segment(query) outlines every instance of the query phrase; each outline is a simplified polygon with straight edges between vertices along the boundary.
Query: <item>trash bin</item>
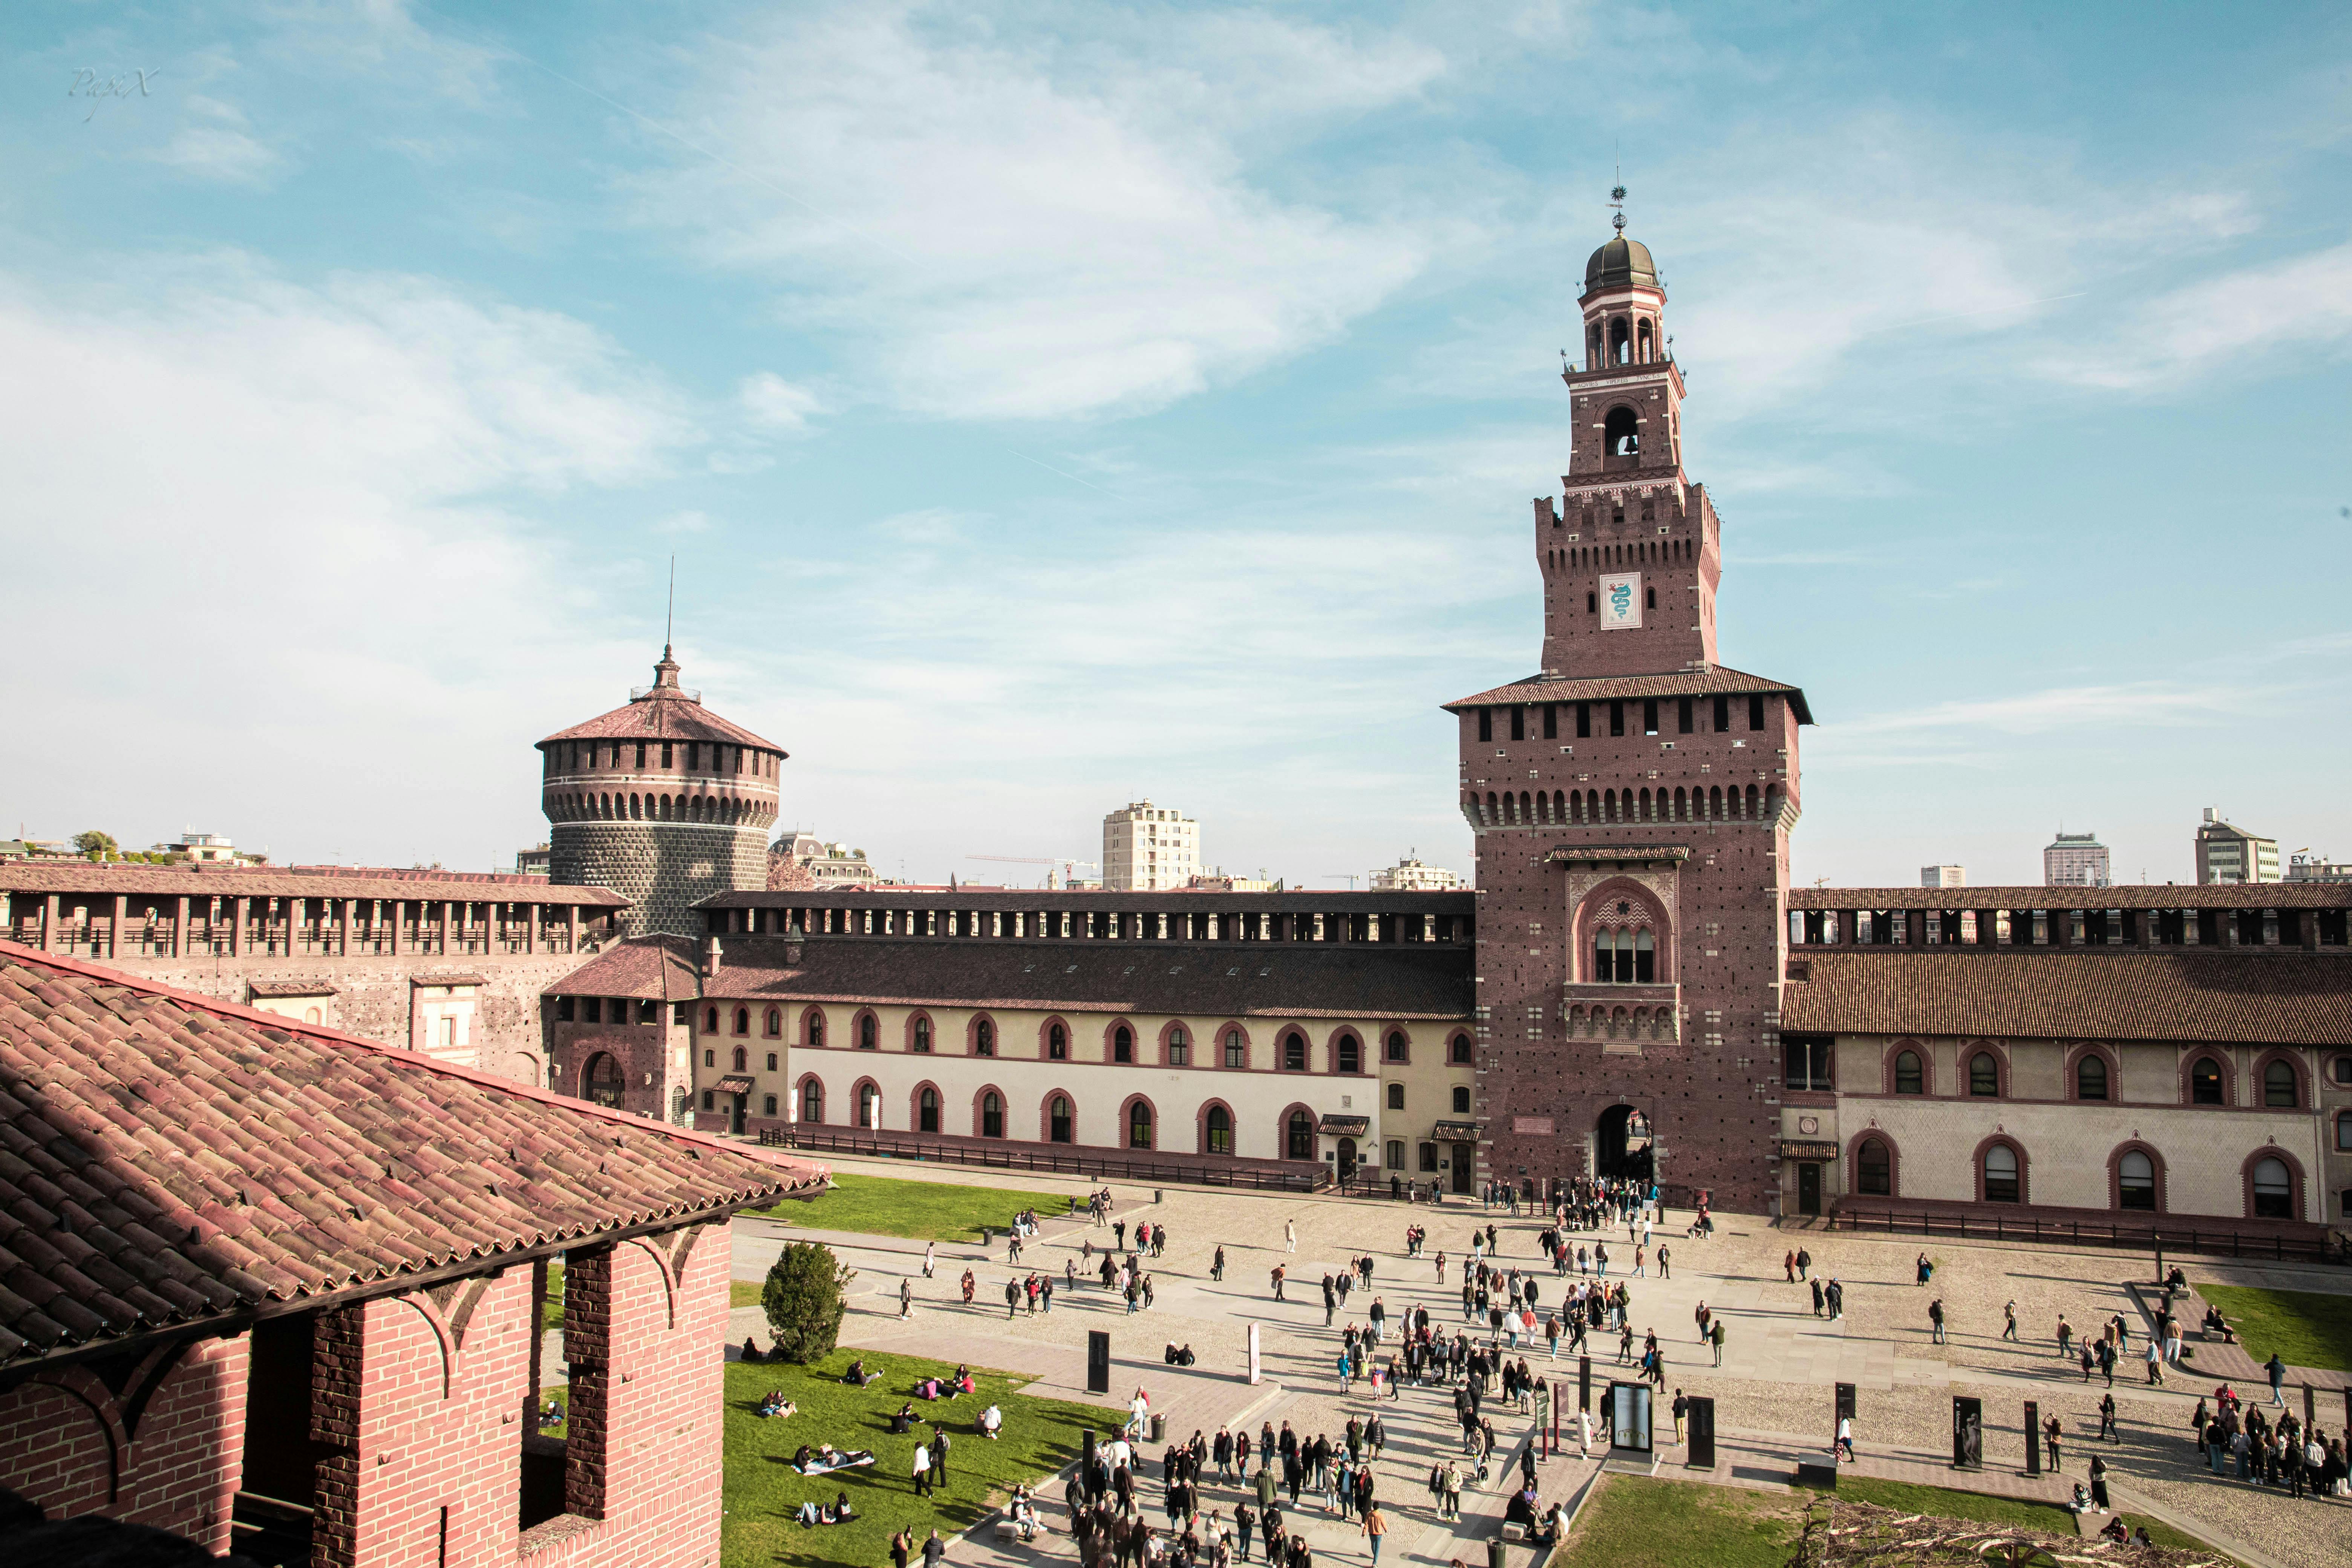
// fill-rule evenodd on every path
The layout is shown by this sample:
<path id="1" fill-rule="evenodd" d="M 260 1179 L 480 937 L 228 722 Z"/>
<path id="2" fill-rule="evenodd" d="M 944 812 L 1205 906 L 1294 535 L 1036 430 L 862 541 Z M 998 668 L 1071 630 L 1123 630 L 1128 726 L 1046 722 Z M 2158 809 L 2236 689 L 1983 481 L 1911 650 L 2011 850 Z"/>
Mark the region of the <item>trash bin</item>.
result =
<path id="1" fill-rule="evenodd" d="M 1502 1539 L 1498 1536 L 1489 1539 L 1486 1545 L 1487 1568 L 1504 1568 L 1505 1559 L 1505 1544 Z"/>
<path id="2" fill-rule="evenodd" d="M 1152 1201 L 1156 1205 L 1163 1201 L 1164 1194 L 1160 1189 L 1154 1189 Z"/>
<path id="3" fill-rule="evenodd" d="M 1166 1420 L 1164 1414 L 1153 1413 L 1150 1418 L 1150 1439 L 1155 1443 L 1164 1441 Z"/>

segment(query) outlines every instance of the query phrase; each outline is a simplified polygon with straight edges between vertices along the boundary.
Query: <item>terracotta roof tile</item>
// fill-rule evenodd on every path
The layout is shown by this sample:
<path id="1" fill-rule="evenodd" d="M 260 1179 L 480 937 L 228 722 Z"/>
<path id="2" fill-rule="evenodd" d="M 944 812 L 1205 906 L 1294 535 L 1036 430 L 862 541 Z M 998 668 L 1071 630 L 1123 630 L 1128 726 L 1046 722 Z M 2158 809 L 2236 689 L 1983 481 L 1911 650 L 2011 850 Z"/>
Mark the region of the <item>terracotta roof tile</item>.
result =
<path id="1" fill-rule="evenodd" d="M 593 995 L 668 1001 L 691 1000 L 698 994 L 698 945 L 692 937 L 658 935 L 626 940 L 614 943 L 541 992 L 543 995 Z"/>
<path id="2" fill-rule="evenodd" d="M 1758 693 L 1788 694 L 1800 724 L 1814 722 L 1801 688 L 1718 666 L 1705 669 L 1618 677 L 1549 678 L 1540 674 L 1441 705 L 1448 710 L 1475 706 Z"/>
<path id="3" fill-rule="evenodd" d="M 661 1221 L 711 1215 L 822 1184 L 824 1169 L 488 1078 L 429 1058 L 145 984 L 96 967 L 0 942 L 0 1365 L 295 1297 L 329 1299 L 400 1276 Z"/>
<path id="4" fill-rule="evenodd" d="M 1978 952 L 1948 949 L 1931 952 L 1800 952 L 1790 964 L 1807 977 L 1784 986 L 1781 1027 L 1787 1032 L 2352 1046 L 2352 957 L 2236 952 Z"/>
<path id="5" fill-rule="evenodd" d="M 675 689 L 657 689 L 653 692 L 587 721 L 545 737 L 538 745 L 544 746 L 563 741 L 607 739 L 697 741 L 740 744 L 787 755 L 777 744 L 703 708 L 699 701 Z"/>
<path id="6" fill-rule="evenodd" d="M 1173 1013 L 1192 1016 L 1302 1016 L 1467 1020 L 1474 1005 L 1472 949 L 1445 943 L 1255 943 L 1199 947 L 1145 942 L 957 942 L 821 937 L 796 943 L 801 960 L 790 964 L 782 938 L 737 935 L 724 939 L 722 968 L 705 988 L 712 997 L 754 1000 L 914 1000 L 982 1005 Z"/>

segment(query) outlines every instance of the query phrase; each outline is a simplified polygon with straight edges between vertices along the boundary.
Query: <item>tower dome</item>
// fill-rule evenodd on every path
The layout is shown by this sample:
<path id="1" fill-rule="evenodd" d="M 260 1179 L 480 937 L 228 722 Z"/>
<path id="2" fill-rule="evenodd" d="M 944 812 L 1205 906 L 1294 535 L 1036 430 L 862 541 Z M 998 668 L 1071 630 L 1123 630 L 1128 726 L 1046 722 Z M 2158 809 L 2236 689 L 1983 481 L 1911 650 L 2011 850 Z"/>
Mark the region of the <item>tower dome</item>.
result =
<path id="1" fill-rule="evenodd" d="M 1588 294 L 1602 288 L 1631 286 L 1656 289 L 1660 286 L 1652 256 L 1645 245 L 1618 233 L 1590 255 L 1585 276 L 1585 288 Z"/>
<path id="2" fill-rule="evenodd" d="M 608 888 L 633 900 L 625 923 L 632 936 L 659 931 L 695 934 L 689 906 L 719 892 L 764 888 L 767 875 L 767 835 L 778 815 L 779 766 L 788 754 L 772 742 L 702 707 L 699 693 L 680 686 L 678 667 L 667 645 L 652 686 L 633 690 L 627 704 L 538 742 L 542 756 L 542 807 L 551 824 L 551 875 L 556 882 Z"/>

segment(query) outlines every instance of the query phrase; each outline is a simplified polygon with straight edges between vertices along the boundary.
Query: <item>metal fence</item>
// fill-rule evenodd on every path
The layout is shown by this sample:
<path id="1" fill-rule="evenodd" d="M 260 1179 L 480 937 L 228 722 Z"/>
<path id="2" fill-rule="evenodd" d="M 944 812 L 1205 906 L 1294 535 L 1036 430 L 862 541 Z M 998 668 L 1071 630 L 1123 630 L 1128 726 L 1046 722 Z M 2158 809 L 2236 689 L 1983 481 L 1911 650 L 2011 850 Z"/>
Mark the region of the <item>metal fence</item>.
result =
<path id="1" fill-rule="evenodd" d="M 1871 1234 L 1948 1237 L 2000 1241 L 2044 1241 L 2089 1246 L 2103 1246 L 2280 1261 L 2292 1259 L 2333 1263 L 2348 1261 L 2325 1234 L 2306 1238 L 2273 1232 L 2258 1235 L 2184 1228 L 2132 1226 L 2004 1215 L 1997 1209 L 1979 1215 L 1921 1211 L 1905 1215 L 1893 1207 L 1865 1209 L 1842 1208 L 1829 1217 L 1829 1229 Z"/>
<path id="2" fill-rule="evenodd" d="M 1328 1184 L 1329 1176 L 1324 1172 L 1270 1172 L 1243 1168 L 1186 1165 L 966 1145 L 908 1142 L 863 1132 L 803 1127 L 761 1130 L 758 1142 L 767 1145 L 902 1160 L 1086 1177 L 1267 1191 L 1314 1192 Z"/>

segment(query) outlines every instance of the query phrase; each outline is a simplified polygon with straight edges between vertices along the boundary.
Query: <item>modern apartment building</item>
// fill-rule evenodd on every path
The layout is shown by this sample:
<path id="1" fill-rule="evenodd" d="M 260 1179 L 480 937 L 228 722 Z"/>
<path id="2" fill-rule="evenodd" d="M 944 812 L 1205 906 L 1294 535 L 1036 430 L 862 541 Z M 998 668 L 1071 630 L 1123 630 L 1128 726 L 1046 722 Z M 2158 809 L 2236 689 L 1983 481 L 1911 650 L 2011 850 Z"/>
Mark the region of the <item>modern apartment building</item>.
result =
<path id="1" fill-rule="evenodd" d="M 2221 819 L 2216 807 L 2206 807 L 2196 837 L 2195 852 L 2198 882 L 2201 885 L 2276 882 L 2282 879 L 2276 840 L 2252 835 Z"/>
<path id="2" fill-rule="evenodd" d="M 1103 827 L 1103 887 L 1106 891 L 1157 891 L 1185 888 L 1201 871 L 1198 823 L 1173 809 L 1156 806 L 1147 799 L 1129 805 L 1105 816 Z"/>
<path id="3" fill-rule="evenodd" d="M 1939 864 L 1922 867 L 1920 873 L 1920 885 L 1925 888 L 1954 888 L 1966 886 L 1966 873 L 1964 866 L 1954 864 Z"/>
<path id="4" fill-rule="evenodd" d="M 2098 842 L 2094 833 L 2070 834 L 2060 832 L 2043 852 L 2045 887 L 2105 887 L 2112 884 L 2109 849 Z"/>
<path id="5" fill-rule="evenodd" d="M 1447 868 L 1425 865 L 1415 857 L 1409 855 L 1391 867 L 1370 873 L 1369 887 L 1373 891 L 1446 891 L 1463 888 L 1463 879 Z"/>

